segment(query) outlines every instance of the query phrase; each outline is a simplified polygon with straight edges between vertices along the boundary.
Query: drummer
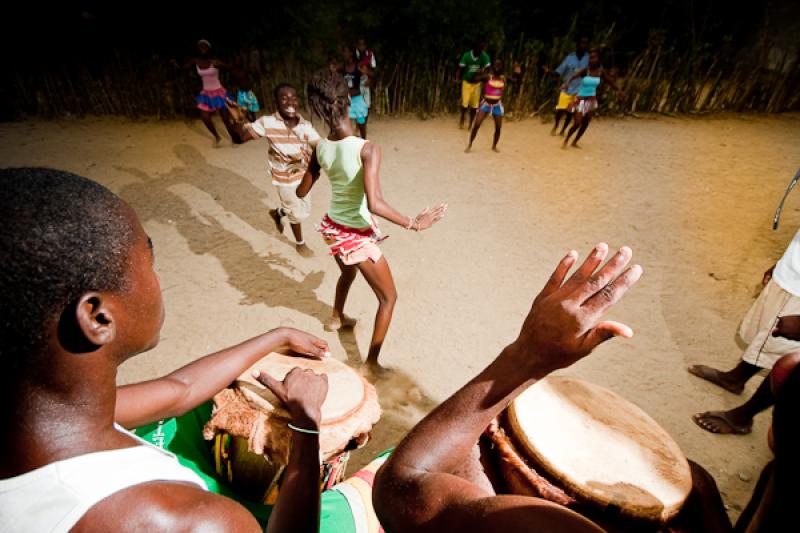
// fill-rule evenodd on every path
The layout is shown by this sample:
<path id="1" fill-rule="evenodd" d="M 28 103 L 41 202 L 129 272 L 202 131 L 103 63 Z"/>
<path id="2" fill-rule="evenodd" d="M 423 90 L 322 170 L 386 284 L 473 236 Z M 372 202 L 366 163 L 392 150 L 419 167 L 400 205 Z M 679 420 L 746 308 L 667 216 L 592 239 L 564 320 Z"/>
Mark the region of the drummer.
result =
<path id="1" fill-rule="evenodd" d="M 0 233 L 0 244 L 5 260 L 0 263 L 0 288 L 6 303 L 0 307 L 0 356 L 4 362 L 2 400 L 13 416 L 7 418 L 0 456 L 0 531 L 38 532 L 95 531 L 263 531 L 253 515 L 235 501 L 209 492 L 208 479 L 179 464 L 175 457 L 123 430 L 169 417 L 189 416 L 251 365 L 270 351 L 287 350 L 317 358 L 327 354 L 327 343 L 307 333 L 282 327 L 190 363 L 163 378 L 116 388 L 117 367 L 136 354 L 150 350 L 157 344 L 164 314 L 158 277 L 155 272 L 153 245 L 132 209 L 107 189 L 83 177 L 47 168 L 0 169 L 0 210 L 4 215 L 4 231 Z M 327 392 L 327 380 L 309 370 L 292 370 L 282 383 L 260 374 L 259 380 L 283 400 L 294 426 L 303 430 L 292 432 L 292 450 L 278 500 L 272 511 L 268 531 L 317 532 L 320 514 L 318 429 L 321 406 Z"/>

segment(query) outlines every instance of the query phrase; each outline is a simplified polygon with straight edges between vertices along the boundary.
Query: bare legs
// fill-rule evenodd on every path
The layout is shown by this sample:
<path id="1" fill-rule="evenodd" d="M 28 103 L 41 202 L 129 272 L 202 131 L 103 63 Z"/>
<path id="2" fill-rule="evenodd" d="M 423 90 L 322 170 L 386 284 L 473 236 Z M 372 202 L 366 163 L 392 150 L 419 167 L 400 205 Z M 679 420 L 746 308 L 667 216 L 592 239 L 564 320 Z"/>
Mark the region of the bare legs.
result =
<path id="1" fill-rule="evenodd" d="M 364 122 L 363 124 L 357 124 L 359 132 L 361 138 L 366 140 L 367 138 L 367 125 L 368 117 L 365 117 Z"/>
<path id="2" fill-rule="evenodd" d="M 577 130 L 577 134 L 572 144 L 573 147 L 578 147 L 578 141 L 583 135 L 588 127 L 592 117 L 592 112 L 585 114 L 578 112 L 574 112 L 574 122 L 567 135 L 563 143 L 563 148 L 566 148 L 570 138 Z"/>
<path id="3" fill-rule="evenodd" d="M 221 139 L 213 122 L 212 117 L 214 112 L 210 111 L 200 110 L 201 119 L 206 127 L 214 138 L 216 144 L 218 144 Z M 238 138 L 238 134 L 236 133 L 234 124 L 226 108 L 219 109 L 221 118 L 225 127 L 233 142 L 237 142 Z"/>
<path id="4" fill-rule="evenodd" d="M 476 119 L 471 131 L 468 145 L 464 152 L 467 153 L 471 150 L 474 140 L 482 123 L 488 114 L 483 111 L 478 111 Z M 493 116 L 495 127 L 492 149 L 498 153 L 497 144 L 500 137 L 502 125 L 502 116 Z"/>
<path id="5" fill-rule="evenodd" d="M 565 109 L 561 109 L 555 111 L 555 122 L 553 127 L 551 131 L 551 135 L 556 135 L 559 124 L 562 117 L 564 117 L 564 123 L 560 133 L 561 136 L 563 136 L 565 131 L 572 119 L 572 113 L 570 113 Z"/>
<path id="6" fill-rule="evenodd" d="M 336 329 L 347 326 L 351 326 L 355 323 L 344 314 L 344 306 L 351 286 L 356 276 L 356 272 L 360 271 L 374 292 L 378 300 L 378 309 L 376 314 L 373 332 L 368 352 L 366 363 L 374 367 L 378 367 L 378 357 L 390 324 L 397 298 L 397 293 L 393 279 L 387 260 L 382 256 L 376 263 L 367 260 L 357 265 L 344 265 L 338 257 L 335 258 L 342 273 L 337 283 L 332 321 L 328 325 L 328 329 Z"/>
<path id="7" fill-rule="evenodd" d="M 206 127 L 210 132 L 214 138 L 215 143 L 219 143 L 220 137 L 212 120 L 212 112 L 201 110 L 200 109 L 201 119 Z"/>
<path id="8" fill-rule="evenodd" d="M 463 129 L 464 126 L 465 116 L 468 109 L 470 114 L 469 126 L 470 130 L 473 126 L 476 114 L 476 108 L 466 107 L 462 107 L 461 112 L 459 126 L 460 129 Z"/>

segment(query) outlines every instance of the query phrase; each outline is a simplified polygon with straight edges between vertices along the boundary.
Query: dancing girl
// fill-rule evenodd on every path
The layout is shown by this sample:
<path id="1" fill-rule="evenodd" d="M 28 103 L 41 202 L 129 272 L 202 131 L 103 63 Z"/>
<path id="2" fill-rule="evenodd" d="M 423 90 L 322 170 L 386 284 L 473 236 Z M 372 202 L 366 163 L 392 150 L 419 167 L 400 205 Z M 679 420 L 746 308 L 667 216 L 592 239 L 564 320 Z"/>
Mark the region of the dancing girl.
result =
<path id="1" fill-rule="evenodd" d="M 464 152 L 469 152 L 480 127 L 486 116 L 490 115 L 494 118 L 495 127 L 492 151 L 499 152 L 497 145 L 500 137 L 504 112 L 504 108 L 501 100 L 507 83 L 518 83 L 521 75 L 521 68 L 518 64 L 514 66 L 514 74 L 507 78 L 503 72 L 503 61 L 495 58 L 491 73 L 476 79 L 485 78 L 484 97 L 480 104 L 476 119 L 470 135 L 469 143 Z"/>
<path id="2" fill-rule="evenodd" d="M 230 68 L 216 57 L 212 52 L 211 44 L 208 40 L 202 39 L 197 42 L 197 56 L 190 59 L 182 65 L 173 60 L 171 64 L 183 70 L 189 70 L 194 66 L 202 81 L 202 89 L 196 98 L 196 103 L 201 115 L 202 121 L 214 138 L 214 144 L 218 145 L 221 139 L 212 120 L 212 115 L 218 111 L 227 130 L 233 141 L 237 140 L 234 125 L 226 106 L 226 101 L 232 100 L 232 97 L 221 84 L 219 77 L 220 69 L 225 70 Z"/>
<path id="3" fill-rule="evenodd" d="M 572 81 L 580 78 L 580 85 L 575 99 L 572 104 L 572 110 L 574 117 L 573 124 L 563 142 L 562 148 L 566 148 L 571 137 L 578 132 L 571 146 L 578 148 L 578 141 L 583 136 L 589 125 L 593 115 L 598 106 L 597 91 L 600 84 L 604 81 L 617 93 L 618 97 L 624 97 L 624 93 L 606 74 L 601 63 L 598 51 L 592 49 L 589 53 L 589 63 L 588 67 L 577 72 L 562 86 L 562 90 L 566 91 Z"/>
<path id="4" fill-rule="evenodd" d="M 408 230 L 421 231 L 429 228 L 444 216 L 447 206 L 441 204 L 432 209 L 426 208 L 414 217 L 403 215 L 383 199 L 380 181 L 381 151 L 375 144 L 354 135 L 350 123 L 350 90 L 343 76 L 325 69 L 314 75 L 308 87 L 309 101 L 312 112 L 325 121 L 330 130 L 328 137 L 319 141 L 313 152 L 309 166 L 297 191 L 298 197 L 302 198 L 311 190 L 322 169 L 330 179 L 332 191 L 330 208 L 318 228 L 342 272 L 337 283 L 333 315 L 326 325 L 327 331 L 355 326 L 355 321 L 344 314 L 345 301 L 356 274 L 360 271 L 374 292 L 379 302 L 366 363 L 373 369 L 378 370 L 378 357 L 390 323 L 397 296 L 395 285 L 389 266 L 378 245 L 381 239 L 374 214 Z"/>

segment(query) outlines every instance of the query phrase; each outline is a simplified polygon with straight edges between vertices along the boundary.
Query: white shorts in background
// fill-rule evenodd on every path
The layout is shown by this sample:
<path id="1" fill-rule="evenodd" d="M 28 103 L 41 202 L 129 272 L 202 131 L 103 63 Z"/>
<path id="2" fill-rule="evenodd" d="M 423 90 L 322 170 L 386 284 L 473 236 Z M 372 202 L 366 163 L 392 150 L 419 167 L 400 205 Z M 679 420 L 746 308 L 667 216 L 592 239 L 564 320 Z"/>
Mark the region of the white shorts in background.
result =
<path id="1" fill-rule="evenodd" d="M 800 297 L 795 296 L 781 288 L 774 280 L 770 280 L 750 309 L 741 323 L 739 335 L 748 345 L 742 357 L 743 361 L 765 369 L 771 369 L 775 362 L 783 356 L 794 351 L 800 350 L 800 342 L 770 335 L 777 324 L 778 317 L 800 314 Z"/>
<path id="2" fill-rule="evenodd" d="M 280 202 L 280 206 L 284 214 L 288 219 L 290 224 L 300 224 L 303 220 L 307 219 L 310 214 L 311 205 L 309 193 L 305 198 L 298 198 L 296 193 L 299 183 L 298 184 L 286 186 L 282 185 L 276 185 L 277 192 Z"/>

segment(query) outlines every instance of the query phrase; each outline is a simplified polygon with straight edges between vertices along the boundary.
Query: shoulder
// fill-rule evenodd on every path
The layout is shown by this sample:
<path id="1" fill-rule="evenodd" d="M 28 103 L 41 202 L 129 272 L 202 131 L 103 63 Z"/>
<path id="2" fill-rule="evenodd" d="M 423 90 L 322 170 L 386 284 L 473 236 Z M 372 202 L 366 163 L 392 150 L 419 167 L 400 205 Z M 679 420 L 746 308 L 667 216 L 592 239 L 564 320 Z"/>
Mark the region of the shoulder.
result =
<path id="1" fill-rule="evenodd" d="M 379 147 L 375 144 L 366 140 L 362 140 L 363 142 L 360 151 L 363 163 L 367 163 L 375 158 L 380 157 L 381 153 Z"/>
<path id="2" fill-rule="evenodd" d="M 112 531 L 187 532 L 201 531 L 210 533 L 220 531 L 254 532 L 262 531 L 253 516 L 243 507 L 232 500 L 184 483 L 164 482 L 151 482 L 134 486 L 111 495 L 89 509 L 72 529 L 73 533 L 88 533 Z"/>

